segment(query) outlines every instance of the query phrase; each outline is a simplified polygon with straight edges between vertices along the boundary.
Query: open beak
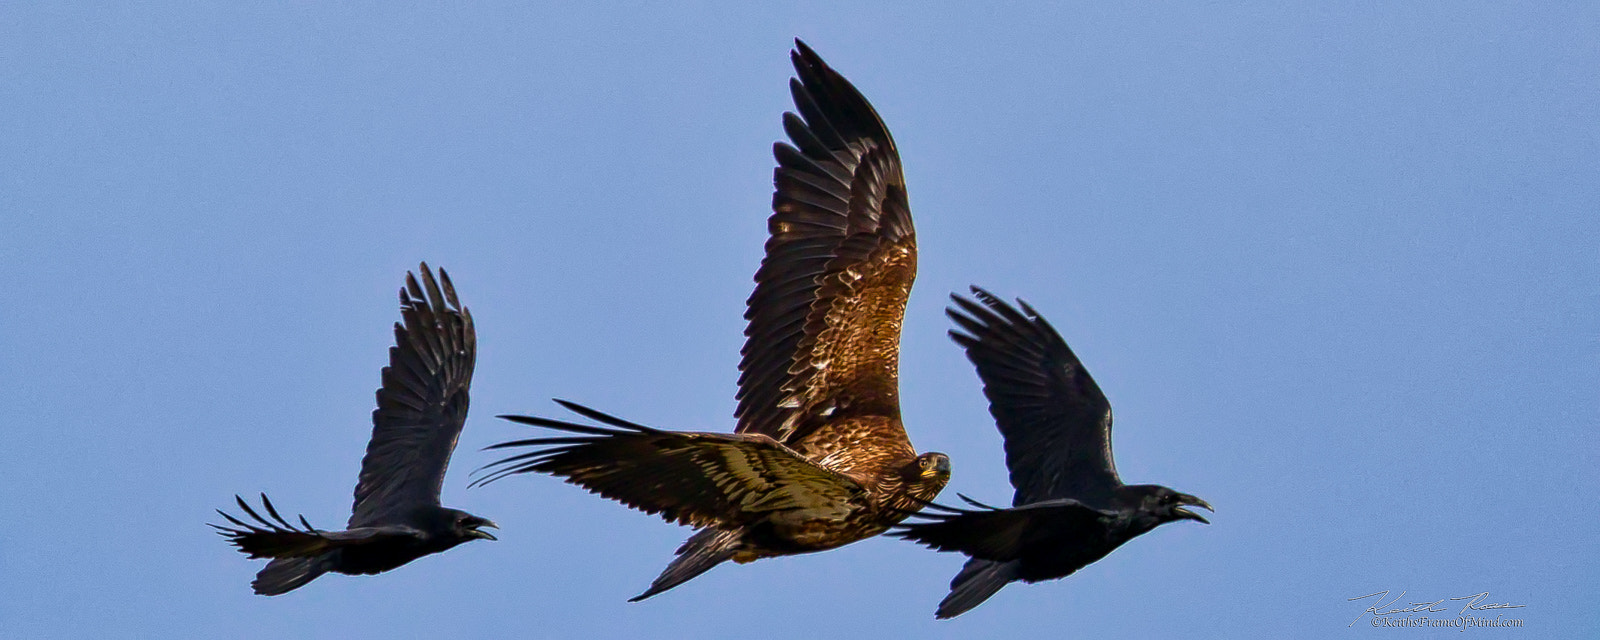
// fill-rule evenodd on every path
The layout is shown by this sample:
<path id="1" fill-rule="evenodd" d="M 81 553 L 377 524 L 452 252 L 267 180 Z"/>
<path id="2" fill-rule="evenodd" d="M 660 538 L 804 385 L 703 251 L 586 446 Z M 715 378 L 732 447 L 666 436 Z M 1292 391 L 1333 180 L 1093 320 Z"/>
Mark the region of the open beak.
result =
<path id="1" fill-rule="evenodd" d="M 1214 509 L 1206 501 L 1195 496 L 1185 494 L 1180 496 L 1179 504 L 1203 508 L 1214 513 Z M 1209 520 L 1197 513 L 1180 507 L 1175 507 L 1171 511 L 1181 519 L 1191 519 L 1204 524 L 1209 524 Z"/>
<path id="2" fill-rule="evenodd" d="M 498 525 L 491 521 L 485 520 L 483 523 L 477 524 L 469 531 L 469 535 L 475 538 L 479 538 L 494 541 L 499 539 L 489 532 L 480 530 L 481 527 L 486 527 L 498 529 Z"/>

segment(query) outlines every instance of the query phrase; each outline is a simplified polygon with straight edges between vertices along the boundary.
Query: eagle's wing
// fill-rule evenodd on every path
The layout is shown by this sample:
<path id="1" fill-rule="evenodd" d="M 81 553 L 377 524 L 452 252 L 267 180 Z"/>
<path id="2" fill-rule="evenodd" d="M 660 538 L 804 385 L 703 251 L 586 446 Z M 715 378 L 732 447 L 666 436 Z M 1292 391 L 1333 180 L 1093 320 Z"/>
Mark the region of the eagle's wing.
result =
<path id="1" fill-rule="evenodd" d="M 757 286 L 747 302 L 747 329 L 740 367 L 736 433 L 764 434 L 790 444 L 824 425 L 828 417 L 866 414 L 899 417 L 897 371 L 901 324 L 916 269 L 916 245 L 900 160 L 888 130 L 864 96 L 799 40 L 791 57 L 798 76 L 789 85 L 799 116 L 786 112 L 783 124 L 792 144 L 776 143 L 775 191 L 764 260 L 756 275 Z"/>
<path id="2" fill-rule="evenodd" d="M 952 294 L 955 306 L 946 312 L 960 329 L 950 331 L 951 338 L 964 348 L 983 382 L 991 412 L 1003 437 L 1011 482 L 1016 490 L 1013 504 L 1019 505 L 1057 498 L 1105 498 L 1120 484 L 1111 453 L 1112 409 L 1103 393 L 1058 333 L 1025 302 L 1019 310 L 979 288 L 972 287 L 973 297 L 983 304 Z"/>
<path id="3" fill-rule="evenodd" d="M 438 505 L 442 481 L 468 412 L 468 390 L 475 363 L 475 330 L 470 312 L 461 306 L 449 277 L 441 268 L 437 282 L 426 263 L 421 264 L 422 284 L 410 273 L 400 294 L 403 322 L 394 326 L 396 344 L 390 349 L 390 364 L 382 370 L 382 386 L 377 392 L 377 407 L 373 414 L 374 430 L 362 464 L 349 527 L 354 528 L 384 523 L 424 504 Z"/>
<path id="4" fill-rule="evenodd" d="M 1006 509 L 998 509 L 981 505 L 976 509 L 963 509 L 933 504 L 913 516 L 922 520 L 896 525 L 889 535 L 915 541 L 938 551 L 958 552 L 980 559 L 1002 562 L 1018 559 L 1026 549 L 1042 544 L 1072 544 L 1076 541 L 1098 540 L 1106 529 L 1108 521 L 1116 517 L 1116 513 L 1094 509 L 1073 500 L 1053 500 Z"/>
<path id="5" fill-rule="evenodd" d="M 529 416 L 499 416 L 512 421 L 569 432 L 576 435 L 518 440 L 494 445 L 491 449 L 528 447 L 532 450 L 486 465 L 489 474 L 474 482 L 482 485 L 517 473 L 540 472 L 558 476 L 603 496 L 673 522 L 700 527 L 732 527 L 754 522 L 778 511 L 795 511 L 807 518 L 842 518 L 865 501 L 865 489 L 851 478 L 819 466 L 765 435 L 676 432 L 659 430 L 631 423 L 570 402 L 560 401 L 566 408 L 611 427 L 591 426 Z"/>
<path id="6" fill-rule="evenodd" d="M 236 496 L 238 505 L 252 522 L 241 519 L 218 509 L 218 513 L 232 525 L 210 525 L 252 559 L 261 558 L 315 557 L 337 548 L 363 544 L 385 538 L 417 536 L 420 532 L 413 528 L 396 525 L 358 528 L 344 531 L 326 531 L 314 528 L 303 516 L 298 517 L 302 528 L 298 528 L 280 515 L 267 497 L 261 494 L 262 504 L 271 519 L 263 517 L 240 497 Z"/>

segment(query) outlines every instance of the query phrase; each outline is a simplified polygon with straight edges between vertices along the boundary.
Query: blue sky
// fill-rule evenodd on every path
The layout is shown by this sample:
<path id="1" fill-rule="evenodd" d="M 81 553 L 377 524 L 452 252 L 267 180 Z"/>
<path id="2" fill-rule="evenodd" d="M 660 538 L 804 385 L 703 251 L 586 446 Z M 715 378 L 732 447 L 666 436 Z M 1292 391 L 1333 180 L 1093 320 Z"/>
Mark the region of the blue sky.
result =
<path id="1" fill-rule="evenodd" d="M 1541 638 L 1597 633 L 1600 435 L 1600 10 L 1592 3 L 1429 2 L 1311 5 L 1184 3 L 1059 7 L 702 3 L 672 11 L 653 5 L 282 5 L 6 3 L 0 17 L 0 292 L 0 368 L 8 437 L 0 491 L 0 633 L 8 637 L 705 637 L 1320 637 L 1444 631 L 1350 629 L 1362 607 L 1346 599 L 1390 588 L 1428 601 L 1489 591 Z M 467 490 L 468 472 L 495 458 L 480 447 L 530 432 L 493 414 L 559 412 L 549 397 L 571 398 L 653 426 L 730 430 L 744 303 L 760 258 L 793 36 L 803 37 L 878 106 L 903 154 L 922 258 L 903 336 L 903 415 L 916 446 L 953 457 L 952 489 L 995 503 L 1010 498 L 999 443 L 973 370 L 946 337 L 945 296 L 974 283 L 1030 301 L 1063 333 L 1113 401 L 1121 475 L 1203 496 L 1218 508 L 1212 523 L 1163 526 L 1064 581 L 1014 586 L 954 622 L 931 617 L 961 559 L 882 538 L 819 554 L 724 567 L 648 602 L 630 605 L 688 532 L 541 476 Z M 498 520 L 503 534 L 375 577 L 329 576 L 282 598 L 250 594 L 251 563 L 203 526 L 216 508 L 260 491 L 325 528 L 345 521 L 404 272 L 423 260 L 448 269 L 477 321 L 480 352 L 470 417 L 444 490 L 444 503 Z"/>

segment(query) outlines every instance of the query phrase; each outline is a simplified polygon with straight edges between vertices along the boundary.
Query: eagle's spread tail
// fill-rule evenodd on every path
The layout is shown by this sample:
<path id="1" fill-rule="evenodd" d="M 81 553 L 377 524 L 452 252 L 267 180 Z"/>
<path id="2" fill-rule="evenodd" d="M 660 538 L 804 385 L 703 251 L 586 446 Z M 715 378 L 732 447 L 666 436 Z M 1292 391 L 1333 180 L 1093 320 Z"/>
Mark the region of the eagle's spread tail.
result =
<path id="1" fill-rule="evenodd" d="M 303 586 L 333 568 L 332 557 L 339 552 L 335 551 L 321 556 L 305 557 L 284 557 L 275 559 L 259 572 L 252 584 L 255 594 L 270 596 L 283 594 Z"/>
<path id="2" fill-rule="evenodd" d="M 677 556 L 653 582 L 649 589 L 628 601 L 637 602 L 677 586 L 732 558 L 740 545 L 740 532 L 708 528 L 693 534 L 677 551 Z"/>
<path id="3" fill-rule="evenodd" d="M 1011 561 L 1003 563 L 974 558 L 968 560 L 962 569 L 952 581 L 950 593 L 941 601 L 935 616 L 940 619 L 948 619 L 959 615 L 982 603 L 1011 581 L 1017 579 L 1018 561 Z"/>

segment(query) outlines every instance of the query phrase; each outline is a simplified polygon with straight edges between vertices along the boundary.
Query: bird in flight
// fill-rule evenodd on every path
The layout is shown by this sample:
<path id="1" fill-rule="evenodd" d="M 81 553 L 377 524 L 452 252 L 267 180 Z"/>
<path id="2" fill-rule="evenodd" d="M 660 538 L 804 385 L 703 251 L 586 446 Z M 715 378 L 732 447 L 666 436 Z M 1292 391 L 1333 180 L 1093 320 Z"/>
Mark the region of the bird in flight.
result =
<path id="1" fill-rule="evenodd" d="M 950 618 L 976 607 L 1011 581 L 1036 582 L 1066 577 L 1161 524 L 1182 520 L 1209 521 L 1184 506 L 1212 509 L 1204 500 L 1159 485 L 1125 485 L 1117 475 L 1111 449 L 1112 412 L 1106 397 L 1056 330 L 1030 306 L 1019 300 L 1021 311 L 977 287 L 971 288 L 975 301 L 952 294 L 955 306 L 946 312 L 959 328 L 948 333 L 976 367 L 993 416 L 1004 439 L 1007 465 L 1015 491 L 1012 508 L 994 508 L 961 496 L 973 510 L 930 504 L 916 522 L 899 524 L 891 534 L 940 550 L 960 552 L 970 556 L 936 611 L 937 618 Z"/>
<path id="2" fill-rule="evenodd" d="M 236 495 L 236 501 L 248 520 L 218 511 L 232 526 L 210 525 L 251 558 L 273 558 L 252 583 L 255 594 L 276 596 L 303 586 L 324 573 L 376 574 L 475 539 L 497 539 L 483 527 L 498 528 L 492 521 L 440 505 L 441 484 L 468 411 L 468 390 L 475 363 L 475 332 L 470 312 L 461 306 L 449 277 L 441 268 L 437 282 L 426 263 L 422 263 L 422 284 L 409 272 L 400 294 L 403 323 L 394 324 L 395 345 L 389 349 L 389 365 L 382 370 L 372 433 L 356 488 L 354 506 L 345 531 L 326 531 L 315 528 L 301 515 L 298 528 L 281 516 L 263 493 L 261 499 L 266 518 Z"/>
<path id="3" fill-rule="evenodd" d="M 775 144 L 775 191 L 765 252 L 747 308 L 734 433 L 679 432 L 649 428 L 562 400 L 562 405 L 604 427 L 526 416 L 500 417 L 573 435 L 516 440 L 491 447 L 532 449 L 488 465 L 479 484 L 530 471 L 551 474 L 637 509 L 701 529 L 678 549 L 676 557 L 637 601 L 672 588 L 728 560 L 745 563 L 763 558 L 826 550 L 876 535 L 935 497 L 949 480 L 949 458 L 942 453 L 916 453 L 901 422 L 898 392 L 898 353 L 901 325 L 916 269 L 916 244 L 900 160 L 889 131 L 865 97 L 798 39 L 791 57 L 797 75 L 789 84 L 798 115 L 786 112 L 782 122 L 790 142 Z"/>

